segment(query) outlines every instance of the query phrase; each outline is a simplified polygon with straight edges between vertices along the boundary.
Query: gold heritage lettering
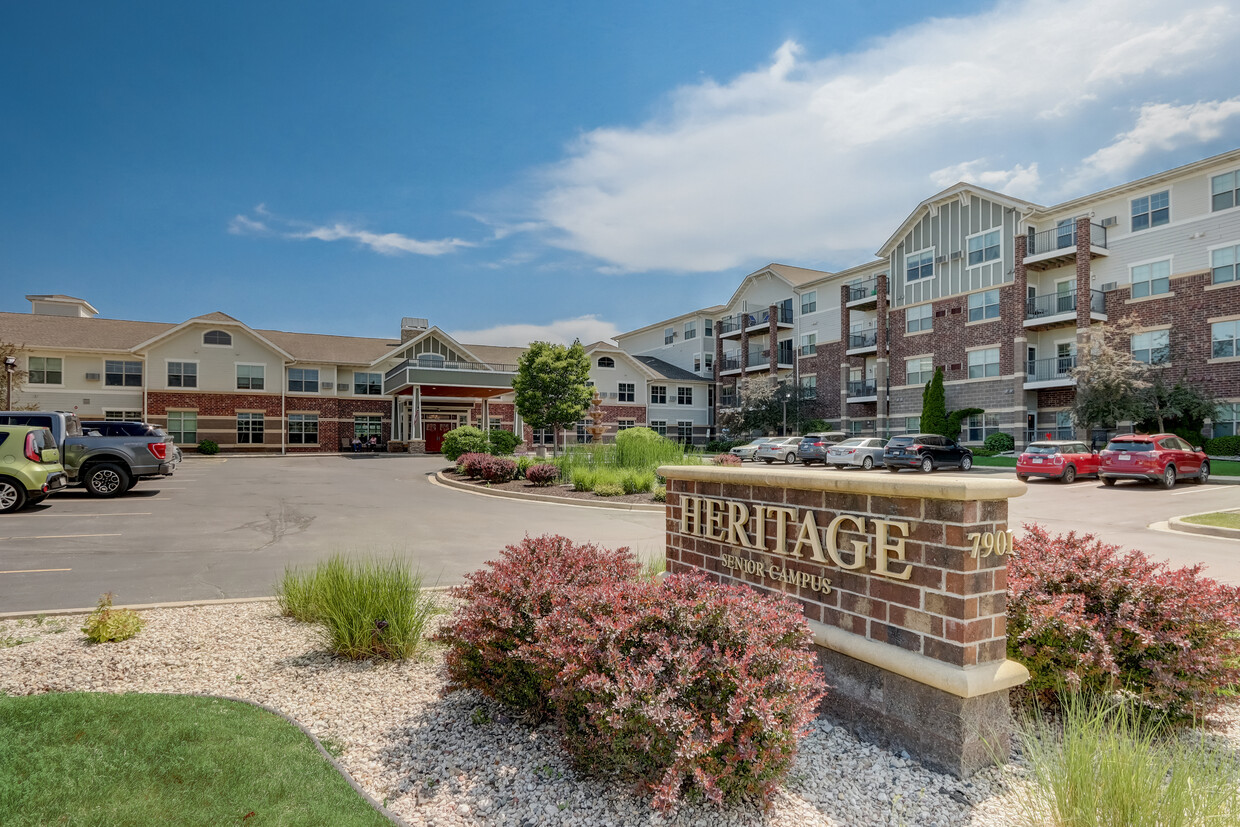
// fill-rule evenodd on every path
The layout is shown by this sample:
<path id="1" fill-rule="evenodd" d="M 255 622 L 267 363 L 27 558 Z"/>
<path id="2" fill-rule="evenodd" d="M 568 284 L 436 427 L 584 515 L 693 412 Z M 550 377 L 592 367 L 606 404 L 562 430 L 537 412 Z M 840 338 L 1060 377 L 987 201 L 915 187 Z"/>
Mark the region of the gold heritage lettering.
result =
<path id="1" fill-rule="evenodd" d="M 701 497 L 681 497 L 681 513 L 680 530 L 682 534 L 695 535 L 699 533 L 700 523 L 700 511 Z"/>
<path id="2" fill-rule="evenodd" d="M 796 542 L 790 556 L 802 557 L 801 549 L 803 545 L 808 546 L 811 551 L 811 559 L 824 564 L 828 561 L 824 556 L 814 513 L 813 511 L 807 511 L 801 523 Z"/>
<path id="3" fill-rule="evenodd" d="M 788 520 L 796 520 L 796 510 L 791 508 L 772 506 L 766 509 L 768 514 L 775 518 L 776 530 L 774 552 L 787 555 L 788 531 Z"/>
<path id="4" fill-rule="evenodd" d="M 724 539 L 716 532 L 716 528 L 720 527 L 721 521 L 721 515 L 719 509 L 722 503 L 714 498 L 705 498 L 705 513 L 703 519 L 703 532 L 700 534 L 708 539 L 717 540 Z"/>
<path id="5" fill-rule="evenodd" d="M 896 537 L 893 541 L 889 541 L 889 535 L 893 530 L 897 530 L 903 535 L 907 536 L 909 527 L 907 522 L 875 520 L 875 551 L 876 557 L 874 573 L 883 576 L 904 580 L 911 579 L 911 565 L 906 564 L 901 572 L 890 571 L 888 567 L 888 552 L 893 553 L 898 560 L 905 561 L 905 541 L 904 536 Z"/>
<path id="6" fill-rule="evenodd" d="M 728 521 L 726 541 L 730 544 L 746 548 L 752 547 L 746 532 L 747 525 L 749 518 L 749 511 L 747 505 L 734 501 L 728 501 Z"/>
<path id="7" fill-rule="evenodd" d="M 754 505 L 752 511 L 755 522 L 755 527 L 753 533 L 753 547 L 766 550 L 766 510 L 764 505 Z"/>
<path id="8" fill-rule="evenodd" d="M 853 525 L 857 533 L 865 533 L 865 519 L 849 515 L 840 515 L 831 521 L 827 530 L 827 553 L 832 561 L 841 568 L 848 570 L 854 570 L 862 568 L 865 562 L 867 543 L 856 540 L 852 541 L 854 558 L 851 564 L 844 563 L 840 555 L 838 545 L 838 538 L 841 525 L 847 522 Z"/>

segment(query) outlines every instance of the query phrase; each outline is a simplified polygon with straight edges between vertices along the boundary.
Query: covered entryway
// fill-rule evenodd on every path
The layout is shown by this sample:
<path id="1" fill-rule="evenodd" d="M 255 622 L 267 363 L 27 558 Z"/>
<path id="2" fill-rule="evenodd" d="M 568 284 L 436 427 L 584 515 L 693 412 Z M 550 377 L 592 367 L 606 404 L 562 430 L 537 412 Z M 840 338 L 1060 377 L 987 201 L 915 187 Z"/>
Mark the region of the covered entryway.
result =
<path id="1" fill-rule="evenodd" d="M 385 375 L 384 392 L 394 395 L 395 431 L 397 439 L 423 440 L 426 453 L 438 453 L 442 451 L 443 434 L 461 425 L 470 424 L 474 404 L 481 403 L 481 420 L 476 424 L 485 429 L 489 418 L 488 413 L 489 402 L 511 392 L 516 366 L 475 363 L 434 362 L 405 362 Z"/>
<path id="2" fill-rule="evenodd" d="M 425 449 L 427 453 L 440 453 L 442 450 L 442 443 L 445 434 L 457 427 L 454 423 L 448 422 L 426 422 L 424 426 L 425 442 Z"/>

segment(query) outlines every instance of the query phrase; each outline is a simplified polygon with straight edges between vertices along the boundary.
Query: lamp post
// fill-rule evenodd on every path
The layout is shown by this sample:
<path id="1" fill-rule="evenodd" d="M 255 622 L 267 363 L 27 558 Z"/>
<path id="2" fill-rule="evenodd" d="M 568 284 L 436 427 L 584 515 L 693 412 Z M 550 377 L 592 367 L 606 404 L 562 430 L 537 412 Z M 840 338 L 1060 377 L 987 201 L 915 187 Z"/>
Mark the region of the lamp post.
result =
<path id="1" fill-rule="evenodd" d="M 11 408 L 11 391 L 12 377 L 17 369 L 17 358 L 14 356 L 6 356 L 4 360 L 6 375 L 6 391 L 5 404 L 6 408 Z"/>
<path id="2" fill-rule="evenodd" d="M 787 414 L 786 410 L 790 395 L 790 390 L 785 386 L 780 389 L 779 397 L 782 405 L 782 427 L 781 434 L 787 437 Z"/>

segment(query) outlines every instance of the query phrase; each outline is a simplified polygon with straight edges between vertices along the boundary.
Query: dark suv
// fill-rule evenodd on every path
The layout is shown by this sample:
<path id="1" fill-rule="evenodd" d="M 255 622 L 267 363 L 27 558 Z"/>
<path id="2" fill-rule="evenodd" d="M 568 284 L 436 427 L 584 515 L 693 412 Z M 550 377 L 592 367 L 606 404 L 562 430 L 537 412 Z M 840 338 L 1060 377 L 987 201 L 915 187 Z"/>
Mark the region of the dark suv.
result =
<path id="1" fill-rule="evenodd" d="M 807 465 L 816 462 L 826 465 L 826 453 L 829 446 L 840 442 L 849 437 L 847 433 L 838 431 L 807 434 L 803 437 L 798 445 L 797 456 L 802 463 Z"/>
<path id="2" fill-rule="evenodd" d="M 935 434 L 910 434 L 891 438 L 885 447 L 883 455 L 883 463 L 889 471 L 895 472 L 905 468 L 919 468 L 924 472 L 930 472 L 942 466 L 955 466 L 966 472 L 971 469 L 973 462 L 972 451 L 960 445 L 954 440 Z"/>

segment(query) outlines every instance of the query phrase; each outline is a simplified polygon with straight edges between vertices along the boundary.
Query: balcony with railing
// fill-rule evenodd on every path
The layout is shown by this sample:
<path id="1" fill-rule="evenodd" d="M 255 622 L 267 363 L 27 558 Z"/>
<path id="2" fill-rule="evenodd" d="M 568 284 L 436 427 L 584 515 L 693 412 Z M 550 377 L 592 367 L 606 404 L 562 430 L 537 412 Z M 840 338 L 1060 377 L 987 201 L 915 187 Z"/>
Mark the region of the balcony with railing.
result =
<path id="1" fill-rule="evenodd" d="M 725 316 L 717 320 L 715 327 L 716 334 L 721 338 L 735 337 L 740 335 L 742 328 L 741 315 Z"/>
<path id="2" fill-rule="evenodd" d="M 873 277 L 847 285 L 847 298 L 846 303 L 849 308 L 877 306 L 877 293 L 878 281 L 877 277 Z"/>
<path id="3" fill-rule="evenodd" d="M 1076 291 L 1071 292 L 1048 294 L 1027 299 L 1023 327 L 1031 329 L 1043 329 L 1076 323 L 1077 298 Z M 1090 320 L 1107 322 L 1105 293 L 1097 290 L 1090 290 Z"/>
<path id="4" fill-rule="evenodd" d="M 847 355 L 853 355 L 869 351 L 877 351 L 877 325 L 866 328 L 858 328 L 851 331 L 848 336 L 848 342 Z"/>
<path id="5" fill-rule="evenodd" d="M 738 407 L 739 403 L 739 397 L 733 388 L 731 394 L 725 391 L 720 394 L 718 398 L 717 408 L 726 409 Z"/>
<path id="6" fill-rule="evenodd" d="M 731 353 L 725 353 L 720 364 L 720 374 L 724 375 L 741 372 L 741 360 L 739 352 L 733 352 Z"/>
<path id="7" fill-rule="evenodd" d="M 467 361 L 454 361 L 433 357 L 424 356 L 420 358 L 406 360 L 385 373 L 383 383 L 383 394 L 391 395 L 416 385 L 449 386 L 481 390 L 486 389 L 497 389 L 510 390 L 517 371 L 516 364 L 487 363 Z M 479 395 L 475 392 L 467 395 Z"/>
<path id="8" fill-rule="evenodd" d="M 1073 386 L 1076 382 L 1071 373 L 1076 366 L 1076 354 L 1068 354 L 1050 358 L 1027 361 L 1027 373 L 1024 389 L 1034 389 Z"/>
<path id="9" fill-rule="evenodd" d="M 1075 223 L 1028 235 L 1024 263 L 1029 269 L 1042 270 L 1063 266 L 1075 260 L 1078 236 Z M 1090 259 L 1109 255 L 1107 239 L 1107 228 L 1091 222 L 1089 243 Z"/>
<path id="10" fill-rule="evenodd" d="M 866 380 L 852 380 L 847 383 L 846 394 L 846 402 L 851 403 L 877 401 L 877 387 L 876 380 L 872 379 Z"/>

